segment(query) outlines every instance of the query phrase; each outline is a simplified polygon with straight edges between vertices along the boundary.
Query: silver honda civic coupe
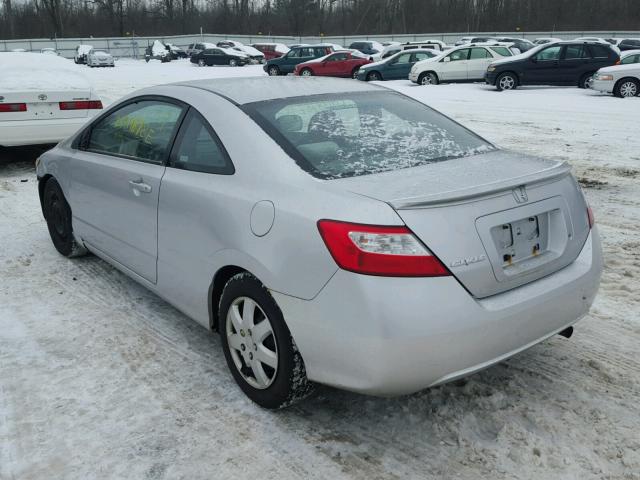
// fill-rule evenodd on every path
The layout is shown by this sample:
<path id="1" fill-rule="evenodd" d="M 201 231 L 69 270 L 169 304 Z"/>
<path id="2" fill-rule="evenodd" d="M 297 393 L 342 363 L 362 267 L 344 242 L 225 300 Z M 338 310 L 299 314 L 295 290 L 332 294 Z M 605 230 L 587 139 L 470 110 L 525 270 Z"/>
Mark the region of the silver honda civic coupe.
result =
<path id="1" fill-rule="evenodd" d="M 406 394 L 462 377 L 507 358 L 555 334 L 570 335 L 572 325 L 587 313 L 598 289 L 602 267 L 601 245 L 592 214 L 567 164 L 503 151 L 430 107 L 387 88 L 349 80 L 266 77 L 193 81 L 140 90 L 110 107 L 78 133 L 41 156 L 36 164 L 42 208 L 55 249 L 68 258 L 90 252 L 109 262 L 206 327 L 220 332 L 227 364 L 241 389 L 263 408 L 280 408 L 309 394 L 316 382 L 380 397 Z"/>

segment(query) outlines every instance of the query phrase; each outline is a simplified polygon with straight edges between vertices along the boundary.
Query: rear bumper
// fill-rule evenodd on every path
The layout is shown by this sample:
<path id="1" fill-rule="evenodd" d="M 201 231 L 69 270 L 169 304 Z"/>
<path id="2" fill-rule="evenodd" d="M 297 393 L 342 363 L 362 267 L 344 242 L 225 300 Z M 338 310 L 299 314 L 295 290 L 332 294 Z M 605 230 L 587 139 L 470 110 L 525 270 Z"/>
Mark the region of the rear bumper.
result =
<path id="1" fill-rule="evenodd" d="M 43 120 L 5 121 L 0 122 L 0 146 L 15 146 L 56 143 L 69 137 L 81 128 L 91 117 L 69 119 Z"/>
<path id="2" fill-rule="evenodd" d="M 390 278 L 360 275 L 339 270 L 314 300 L 308 301 L 273 292 L 274 297 L 280 306 L 305 363 L 308 377 L 313 381 L 367 394 L 389 396 L 410 393 L 473 373 L 522 351 L 575 323 L 588 312 L 598 289 L 602 268 L 601 248 L 597 230 L 593 229 L 575 262 L 550 276 L 501 294 L 479 300 L 474 298 L 452 277 L 428 278 Z"/>

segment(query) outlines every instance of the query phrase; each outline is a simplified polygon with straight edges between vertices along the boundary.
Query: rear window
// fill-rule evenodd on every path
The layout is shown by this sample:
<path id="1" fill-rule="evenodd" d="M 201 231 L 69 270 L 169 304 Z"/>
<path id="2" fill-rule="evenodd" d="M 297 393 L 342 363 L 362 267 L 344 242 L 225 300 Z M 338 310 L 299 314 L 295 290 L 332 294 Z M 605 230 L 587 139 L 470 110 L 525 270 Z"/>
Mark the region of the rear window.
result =
<path id="1" fill-rule="evenodd" d="M 248 104 L 244 108 L 262 127 L 305 171 L 318 178 L 333 179 L 379 173 L 439 162 L 494 150 L 493 146 L 448 118 L 421 103 L 394 92 L 364 92 L 360 93 L 299 97 Z"/>

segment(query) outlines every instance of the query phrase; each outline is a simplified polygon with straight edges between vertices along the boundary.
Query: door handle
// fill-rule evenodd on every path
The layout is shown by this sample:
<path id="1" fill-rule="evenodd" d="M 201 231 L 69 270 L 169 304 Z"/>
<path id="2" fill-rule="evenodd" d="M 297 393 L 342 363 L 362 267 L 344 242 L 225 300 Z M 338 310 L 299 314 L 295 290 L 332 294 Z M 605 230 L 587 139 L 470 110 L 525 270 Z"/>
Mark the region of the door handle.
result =
<path id="1" fill-rule="evenodd" d="M 140 180 L 131 180 L 130 179 L 129 184 L 133 189 L 135 193 L 135 191 L 143 193 L 151 193 L 152 189 L 153 188 L 149 185 L 144 183 L 142 179 L 138 179 Z"/>

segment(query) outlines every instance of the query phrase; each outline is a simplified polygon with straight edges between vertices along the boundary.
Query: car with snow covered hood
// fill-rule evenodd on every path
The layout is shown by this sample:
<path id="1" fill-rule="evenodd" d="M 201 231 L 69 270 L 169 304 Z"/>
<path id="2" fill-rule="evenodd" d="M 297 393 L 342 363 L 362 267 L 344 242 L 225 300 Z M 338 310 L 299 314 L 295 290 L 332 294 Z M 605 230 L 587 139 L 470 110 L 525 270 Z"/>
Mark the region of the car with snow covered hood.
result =
<path id="1" fill-rule="evenodd" d="M 589 207 L 567 163 L 502 150 L 421 102 L 375 84 L 319 77 L 278 79 L 266 77 L 192 81 L 143 89 L 117 102 L 75 135 L 41 156 L 36 163 L 40 200 L 53 245 L 63 255 L 71 257 L 92 251 L 209 329 L 218 331 L 228 367 L 242 391 L 265 408 L 281 408 L 309 394 L 316 382 L 380 397 L 406 394 L 465 376 L 508 358 L 556 334 L 570 335 L 573 325 L 588 312 L 598 288 L 602 267 L 600 240 Z"/>
<path id="2" fill-rule="evenodd" d="M 44 55 L 37 53 L 0 52 L 0 123 L 0 146 L 12 146 L 56 143 L 75 133 L 89 118 L 102 109 L 102 103 L 88 79 L 68 60 L 56 55 Z"/>

